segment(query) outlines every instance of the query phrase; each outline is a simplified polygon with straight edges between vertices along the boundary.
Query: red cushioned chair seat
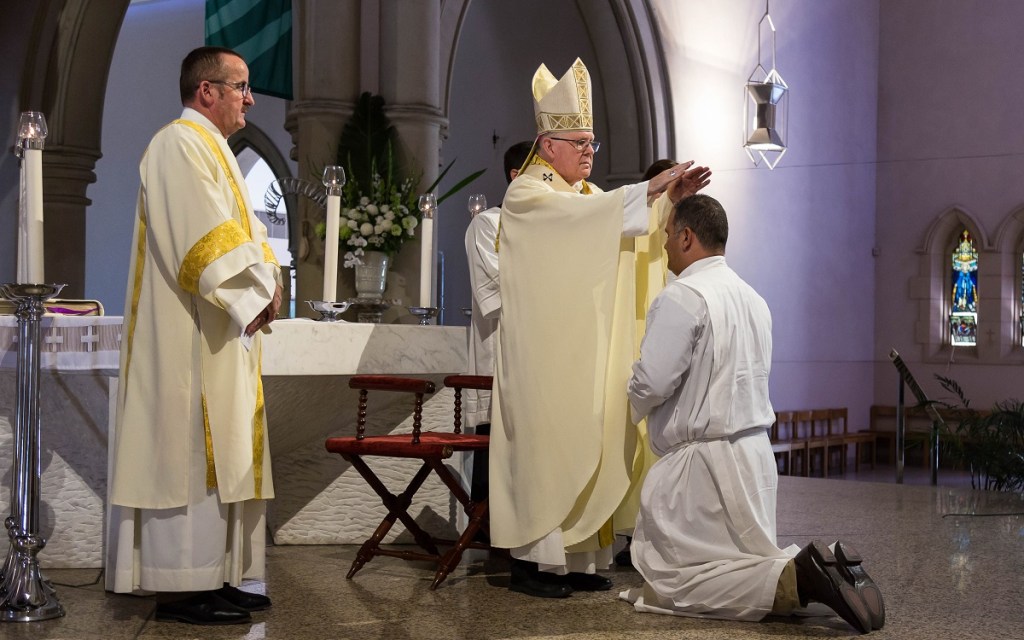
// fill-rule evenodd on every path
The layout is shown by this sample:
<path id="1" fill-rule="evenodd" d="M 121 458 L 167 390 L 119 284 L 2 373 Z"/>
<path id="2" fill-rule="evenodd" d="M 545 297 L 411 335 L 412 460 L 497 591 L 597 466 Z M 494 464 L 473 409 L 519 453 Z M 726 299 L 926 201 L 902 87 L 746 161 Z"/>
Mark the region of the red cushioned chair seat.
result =
<path id="1" fill-rule="evenodd" d="M 377 436 L 368 436 L 361 440 L 354 437 L 334 437 L 326 440 L 325 447 L 330 453 L 409 458 L 437 457 L 448 458 L 456 451 L 486 450 L 488 446 L 488 436 L 461 433 L 457 434 L 448 432 L 420 432 L 420 442 L 413 444 L 409 434 L 396 434 Z"/>

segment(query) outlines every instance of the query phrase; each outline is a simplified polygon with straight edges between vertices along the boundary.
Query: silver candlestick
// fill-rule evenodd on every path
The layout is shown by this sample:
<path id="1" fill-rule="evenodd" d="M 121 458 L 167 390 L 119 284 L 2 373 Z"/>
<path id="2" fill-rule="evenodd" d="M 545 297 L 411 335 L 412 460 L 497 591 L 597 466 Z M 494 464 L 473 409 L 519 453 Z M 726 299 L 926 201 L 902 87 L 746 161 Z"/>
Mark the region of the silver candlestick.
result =
<path id="1" fill-rule="evenodd" d="M 431 320 L 438 312 L 438 307 L 407 307 L 410 313 L 418 318 L 418 325 L 431 325 Z"/>
<path id="2" fill-rule="evenodd" d="M 339 321 L 344 322 L 339 316 L 350 308 L 351 303 L 347 301 L 343 302 L 321 301 L 306 300 L 310 307 L 322 315 L 318 320 L 324 322 L 334 322 Z"/>
<path id="3" fill-rule="evenodd" d="M 18 325 L 17 390 L 16 418 L 14 432 L 14 469 L 10 516 L 5 520 L 11 545 L 0 576 L 0 621 L 27 622 L 56 618 L 65 614 L 53 588 L 41 575 L 37 555 L 47 542 L 39 532 L 40 467 L 40 443 L 41 425 L 39 384 L 40 372 L 40 326 L 45 301 L 57 295 L 65 285 L 21 284 L 0 284 L 0 296 L 15 302 Z"/>

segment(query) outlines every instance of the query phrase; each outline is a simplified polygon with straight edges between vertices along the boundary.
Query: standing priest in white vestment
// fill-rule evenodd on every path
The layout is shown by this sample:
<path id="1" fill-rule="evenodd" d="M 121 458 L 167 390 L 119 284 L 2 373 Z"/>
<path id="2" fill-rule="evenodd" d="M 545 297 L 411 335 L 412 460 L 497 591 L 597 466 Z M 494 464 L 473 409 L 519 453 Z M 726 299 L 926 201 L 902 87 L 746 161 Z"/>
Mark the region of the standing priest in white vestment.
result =
<path id="1" fill-rule="evenodd" d="M 881 593 L 860 566 L 859 556 L 848 545 L 837 543 L 835 553 L 819 541 L 809 545 L 794 558 L 776 546 L 776 512 L 777 470 L 767 431 L 775 417 L 767 392 L 772 348 L 770 311 L 765 301 L 726 264 L 724 255 L 728 232 L 727 215 L 717 199 L 697 194 L 678 203 L 666 226 L 669 269 L 679 276 L 667 284 L 651 306 L 640 354 L 627 388 L 635 418 L 647 417 L 651 446 L 661 459 L 653 465 L 644 483 L 632 546 L 632 563 L 645 579 L 645 587 L 621 593 L 638 611 L 739 620 L 759 620 L 771 613 L 788 614 L 811 601 L 823 602 L 864 633 L 885 623 Z"/>
<path id="2" fill-rule="evenodd" d="M 637 348 L 637 277 L 655 271 L 638 264 L 633 237 L 649 232 L 652 213 L 647 198 L 665 193 L 674 201 L 705 186 L 711 173 L 705 168 L 678 165 L 645 182 L 606 192 L 587 182 L 598 143 L 594 141 L 590 75 L 579 58 L 559 81 L 541 64 L 532 81 L 538 135 L 534 153 L 506 192 L 501 211 L 498 247 L 501 306 L 490 446 L 490 509 L 492 545 L 510 549 L 514 559 L 510 589 L 537 597 L 566 597 L 576 590 L 606 590 L 613 584 L 594 572 L 610 565 L 615 530 L 631 529 L 635 513 L 618 512 L 642 466 L 635 457 L 637 431 L 629 421 L 628 402 L 623 391 Z"/>
<path id="3" fill-rule="evenodd" d="M 141 181 L 125 310 L 116 429 L 113 442 L 107 588 L 120 593 L 178 592 L 158 598 L 156 618 L 200 624 L 244 623 L 251 620 L 250 612 L 271 606 L 268 597 L 236 589 L 243 579 L 264 577 L 265 499 L 274 497 L 261 380 L 261 330 L 268 329 L 281 303 L 280 268 L 267 242 L 266 227 L 254 217 L 243 175 L 225 139 L 245 125 L 245 112 L 254 105 L 245 61 L 229 49 L 205 47 L 192 51 L 182 62 L 179 84 L 184 112 L 154 135 L 140 164 Z"/>

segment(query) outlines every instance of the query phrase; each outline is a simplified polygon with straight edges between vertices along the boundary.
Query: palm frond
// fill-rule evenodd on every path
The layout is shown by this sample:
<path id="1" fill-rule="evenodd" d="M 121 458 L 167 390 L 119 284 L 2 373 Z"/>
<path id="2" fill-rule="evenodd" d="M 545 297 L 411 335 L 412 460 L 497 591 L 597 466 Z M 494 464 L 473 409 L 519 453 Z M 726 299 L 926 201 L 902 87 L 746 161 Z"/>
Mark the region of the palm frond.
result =
<path id="1" fill-rule="evenodd" d="M 391 149 L 395 135 L 395 131 L 384 110 L 384 97 L 363 92 L 357 101 L 353 113 L 343 128 L 339 142 L 338 153 L 338 163 L 346 168 L 350 180 L 355 181 L 363 193 L 369 193 L 374 173 L 392 175 L 392 162 Z"/>

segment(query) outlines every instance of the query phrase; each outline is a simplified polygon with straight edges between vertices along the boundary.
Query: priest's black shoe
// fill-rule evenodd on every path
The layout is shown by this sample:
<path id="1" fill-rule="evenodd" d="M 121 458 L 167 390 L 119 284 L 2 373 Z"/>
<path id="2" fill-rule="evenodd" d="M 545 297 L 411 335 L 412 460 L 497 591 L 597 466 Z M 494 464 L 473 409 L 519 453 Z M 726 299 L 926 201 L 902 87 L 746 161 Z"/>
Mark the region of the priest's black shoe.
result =
<path id="1" fill-rule="evenodd" d="M 573 588 L 559 580 L 563 577 L 552 574 L 538 571 L 536 563 L 517 560 L 513 560 L 511 570 L 509 589 L 518 592 L 535 597 L 548 598 L 565 598 L 572 594 Z"/>
<path id="2" fill-rule="evenodd" d="M 563 583 L 569 585 L 574 591 L 605 591 L 609 590 L 613 587 L 613 583 L 609 578 L 596 574 L 590 574 L 578 572 L 570 572 L 561 577 Z"/>
<path id="3" fill-rule="evenodd" d="M 252 621 L 249 612 L 236 606 L 225 600 L 212 591 L 199 593 L 183 600 L 157 604 L 155 618 L 159 621 L 174 621 L 200 625 L 219 625 L 247 623 Z"/>
<path id="4" fill-rule="evenodd" d="M 250 612 L 268 609 L 271 605 L 271 600 L 266 596 L 260 594 L 256 594 L 244 591 L 225 583 L 223 587 L 214 592 L 223 599 L 240 608 Z"/>
<path id="5" fill-rule="evenodd" d="M 806 606 L 809 601 L 818 601 L 829 607 L 861 633 L 871 632 L 870 614 L 862 596 L 842 575 L 835 556 L 822 541 L 814 541 L 798 553 L 795 560 L 798 596 L 802 606 Z"/>
<path id="6" fill-rule="evenodd" d="M 867 606 L 872 629 L 881 629 L 885 622 L 885 611 L 884 602 L 880 590 L 862 566 L 862 556 L 850 545 L 842 541 L 836 541 L 834 553 L 845 579 L 856 588 Z"/>

